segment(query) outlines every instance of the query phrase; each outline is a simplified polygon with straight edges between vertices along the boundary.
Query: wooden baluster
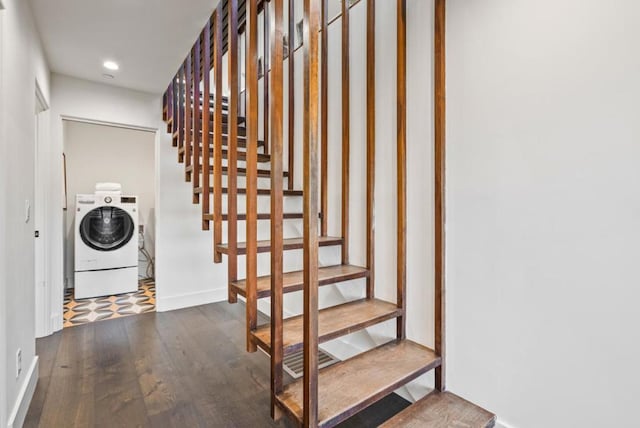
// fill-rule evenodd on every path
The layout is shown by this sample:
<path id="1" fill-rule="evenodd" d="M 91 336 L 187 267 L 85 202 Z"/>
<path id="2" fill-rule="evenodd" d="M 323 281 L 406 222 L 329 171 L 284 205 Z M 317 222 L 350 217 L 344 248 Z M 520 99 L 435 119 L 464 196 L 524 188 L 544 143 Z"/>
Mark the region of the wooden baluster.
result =
<path id="1" fill-rule="evenodd" d="M 185 74 L 186 81 L 185 94 L 185 130 L 184 153 L 183 157 L 185 165 L 185 168 L 191 165 L 191 150 L 193 139 L 192 131 L 193 129 L 193 120 L 192 79 L 193 74 L 192 65 L 192 58 L 193 52 L 192 49 L 186 59 Z M 189 173 L 185 172 L 185 180 L 189 182 L 191 178 Z"/>
<path id="2" fill-rule="evenodd" d="M 437 390 L 442 391 L 446 390 L 445 361 L 445 278 L 445 164 L 446 130 L 446 47 L 445 39 L 446 33 L 446 0 L 435 0 L 434 53 L 434 143 L 435 207 L 434 219 L 435 227 L 435 258 L 435 294 L 434 298 L 435 314 L 435 352 L 442 358 L 442 362 L 435 372 L 435 386 Z"/>
<path id="3" fill-rule="evenodd" d="M 342 3 L 342 236 L 343 240 L 342 249 L 342 264 L 349 264 L 349 208 L 350 182 L 349 178 L 350 164 L 350 80 L 349 17 L 349 1 L 343 0 Z"/>
<path id="4" fill-rule="evenodd" d="M 294 141 L 295 121 L 295 97 L 294 50 L 294 39 L 295 17 L 294 0 L 289 0 L 288 5 L 288 44 L 289 48 L 288 57 L 288 178 L 287 182 L 289 191 L 294 189 L 294 173 L 295 157 L 294 153 L 295 147 Z"/>
<path id="5" fill-rule="evenodd" d="M 318 60 L 318 33 L 320 28 L 321 0 L 304 0 L 304 121 L 303 161 L 304 169 L 303 203 L 304 209 L 303 225 L 304 303 L 304 358 L 303 427 L 315 427 L 318 423 L 318 287 L 318 146 L 319 97 Z"/>
<path id="6" fill-rule="evenodd" d="M 367 111 L 366 115 L 367 135 L 366 210 L 366 264 L 370 274 L 367 278 L 367 298 L 372 299 L 375 293 L 375 284 L 374 280 L 375 276 L 374 262 L 375 254 L 375 187 L 376 119 L 376 91 L 375 68 L 376 64 L 375 57 L 375 0 L 367 0 L 367 37 L 366 41 L 367 49 L 366 79 L 367 101 Z"/>
<path id="7" fill-rule="evenodd" d="M 271 376 L 272 398 L 272 417 L 277 420 L 279 413 L 276 407 L 275 394 L 281 393 L 283 386 L 283 238 L 283 126 L 284 122 L 283 109 L 283 8 L 283 0 L 272 0 L 273 6 L 273 24 L 270 37 L 271 47 L 270 52 L 272 65 L 270 83 L 271 154 L 271 318 Z"/>
<path id="8" fill-rule="evenodd" d="M 248 0 L 247 21 L 245 36 L 248 47 L 246 54 L 245 92 L 247 97 L 246 114 L 247 137 L 246 172 L 246 264 L 246 318 L 247 350 L 252 353 L 258 349 L 252 339 L 251 332 L 257 328 L 257 180 L 257 152 L 259 119 L 258 114 L 259 100 L 257 62 L 258 35 L 257 22 L 258 17 L 257 0 Z"/>
<path id="9" fill-rule="evenodd" d="M 203 92 L 202 96 L 203 100 L 202 115 L 202 143 L 203 147 L 202 168 L 202 186 L 203 190 L 202 195 L 202 230 L 210 230 L 210 221 L 204 217 L 210 215 L 210 207 L 211 195 L 209 194 L 210 182 L 210 158 L 211 154 L 210 143 L 210 119 L 211 115 L 210 100 L 211 91 L 210 86 L 211 57 L 211 31 L 212 17 L 205 25 L 203 36 L 204 49 L 203 54 Z"/>
<path id="10" fill-rule="evenodd" d="M 185 122 L 186 108 L 185 85 L 184 86 L 185 76 L 185 65 L 184 62 L 179 71 L 178 88 L 179 86 L 179 98 L 178 102 L 179 106 L 178 117 L 178 153 L 179 151 L 178 160 L 180 162 L 182 162 L 182 155 L 180 155 L 180 151 L 184 146 L 184 142 L 186 130 Z"/>
<path id="11" fill-rule="evenodd" d="M 264 149 L 264 153 L 267 154 L 270 152 L 269 147 L 269 142 L 270 136 L 269 129 L 270 119 L 269 121 L 270 112 L 269 110 L 270 106 L 269 95 L 270 83 L 269 85 L 270 77 L 269 70 L 270 56 L 269 52 L 270 40 L 270 22 L 269 1 L 264 1 L 263 4 L 263 51 L 263 88 L 264 92 L 263 99 L 263 129 Z"/>
<path id="12" fill-rule="evenodd" d="M 201 132 L 202 124 L 205 120 L 205 118 L 202 113 L 208 111 L 200 101 L 201 95 L 200 87 L 201 71 L 201 46 L 200 37 L 198 37 L 195 44 L 193 52 L 193 72 L 194 76 L 193 87 L 193 125 L 192 140 L 193 144 L 192 153 L 192 183 L 194 191 L 200 184 L 200 156 L 202 151 L 200 146 L 205 144 L 205 138 L 202 138 Z M 193 191 L 193 203 L 196 204 L 200 202 L 200 196 Z M 203 189 L 203 198 L 209 198 L 208 189 Z M 206 119 L 208 123 L 208 116 Z"/>
<path id="13" fill-rule="evenodd" d="M 214 113 L 214 166 L 213 170 L 214 174 L 213 182 L 214 192 L 213 199 L 214 217 L 214 237 L 213 241 L 214 251 L 214 263 L 222 263 L 222 254 L 217 250 L 217 246 L 222 243 L 222 155 L 223 133 L 222 115 L 223 111 L 223 91 L 222 72 L 223 66 L 222 61 L 223 45 L 222 26 L 223 28 L 222 18 L 223 14 L 222 5 L 221 1 L 215 13 L 214 65 L 215 100 Z"/>
<path id="14" fill-rule="evenodd" d="M 227 223 L 229 252 L 228 257 L 228 279 L 229 283 L 237 281 L 237 161 L 238 112 L 239 88 L 238 45 L 238 0 L 229 0 L 228 22 L 228 68 L 229 88 L 228 117 L 227 124 L 228 128 L 227 173 L 228 188 L 227 197 Z M 237 302 L 237 294 L 229 287 L 228 302 L 233 303 Z"/>
<path id="15" fill-rule="evenodd" d="M 328 84 L 328 0 L 322 0 L 322 9 L 321 14 L 322 24 L 321 47 L 321 148 L 321 236 L 328 236 Z"/>
<path id="16" fill-rule="evenodd" d="M 397 306 L 402 309 L 403 315 L 397 318 L 397 339 L 404 339 L 406 335 L 406 251 L 407 247 L 406 232 L 407 205 L 406 196 L 407 191 L 406 170 L 406 0 L 397 0 L 397 214 L 398 218 L 397 223 Z"/>
<path id="17" fill-rule="evenodd" d="M 179 108 L 179 72 L 173 77 L 172 86 L 173 87 L 172 94 L 172 101 L 173 105 L 172 108 L 172 115 L 173 119 L 172 126 L 172 146 L 176 147 L 178 144 L 178 137 L 173 136 L 179 128 L 178 124 Z"/>

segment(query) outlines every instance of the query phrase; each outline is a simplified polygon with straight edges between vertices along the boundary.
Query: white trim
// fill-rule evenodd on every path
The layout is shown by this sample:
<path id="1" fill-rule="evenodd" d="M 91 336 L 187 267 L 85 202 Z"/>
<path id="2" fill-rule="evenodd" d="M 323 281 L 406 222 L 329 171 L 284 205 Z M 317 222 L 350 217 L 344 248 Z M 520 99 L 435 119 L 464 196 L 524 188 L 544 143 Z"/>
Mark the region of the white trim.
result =
<path id="1" fill-rule="evenodd" d="M 36 78 L 35 84 L 36 94 L 36 98 L 39 104 L 40 111 L 38 113 L 51 109 L 44 95 L 40 85 L 37 79 Z"/>
<path id="2" fill-rule="evenodd" d="M 508 424 L 498 418 L 496 422 L 495 428 L 516 428 L 515 426 Z"/>
<path id="3" fill-rule="evenodd" d="M 21 388 L 12 411 L 8 419 L 7 428 L 22 427 L 30 404 L 37 385 L 39 368 L 39 357 L 35 356 L 29 370 L 28 375 Z"/>
<path id="4" fill-rule="evenodd" d="M 170 311 L 185 308 L 207 304 L 225 301 L 227 300 L 228 292 L 226 288 L 221 288 L 217 289 L 213 289 L 197 292 L 183 294 L 174 296 L 162 297 L 156 297 L 156 311 L 161 312 Z"/>
<path id="5" fill-rule="evenodd" d="M 142 131 L 147 132 L 151 132 L 155 133 L 159 130 L 156 128 L 148 127 L 130 124 L 121 123 L 106 121 L 91 119 L 80 117 L 65 115 L 60 115 L 62 120 L 91 124 L 107 126 Z"/>

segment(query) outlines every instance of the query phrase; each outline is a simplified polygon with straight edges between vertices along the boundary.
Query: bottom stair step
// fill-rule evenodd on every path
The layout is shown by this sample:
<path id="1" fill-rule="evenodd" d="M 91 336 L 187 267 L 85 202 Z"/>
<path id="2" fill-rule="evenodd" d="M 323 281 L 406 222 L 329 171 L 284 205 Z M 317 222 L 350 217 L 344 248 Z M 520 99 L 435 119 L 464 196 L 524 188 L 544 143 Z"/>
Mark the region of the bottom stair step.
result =
<path id="1" fill-rule="evenodd" d="M 470 428 L 491 428 L 495 426 L 496 416 L 480 407 L 449 392 L 442 393 L 435 391 L 413 404 L 382 425 L 381 428 L 447 428 L 451 427 Z"/>
<path id="2" fill-rule="evenodd" d="M 392 319 L 400 315 L 401 311 L 396 304 L 374 299 L 364 299 L 327 308 L 319 311 L 319 344 L 354 332 L 384 321 Z M 283 338 L 284 356 L 295 352 L 303 348 L 303 316 L 296 316 L 284 320 L 283 327 Z M 252 334 L 255 343 L 270 354 L 271 336 L 271 325 L 267 324 L 257 328 Z"/>
<path id="3" fill-rule="evenodd" d="M 366 268 L 352 265 L 338 265 L 334 266 L 320 267 L 318 270 L 318 276 L 319 286 L 327 285 L 361 278 L 365 278 L 369 276 L 369 272 Z M 288 293 L 298 291 L 303 289 L 303 271 L 288 272 L 283 274 L 283 289 L 284 293 Z M 257 298 L 265 298 L 271 296 L 271 275 L 258 277 L 257 282 Z M 240 280 L 231 283 L 232 289 L 242 297 L 246 297 L 246 280 Z"/>
<path id="4" fill-rule="evenodd" d="M 421 375 L 439 366 L 442 359 L 432 350 L 409 340 L 395 340 L 384 345 L 329 367 L 320 371 L 318 382 L 318 411 L 320 427 L 332 427 Z M 299 380 L 286 386 L 282 392 L 276 396 L 277 404 L 290 416 L 302 424 L 303 412 L 303 381 Z"/>

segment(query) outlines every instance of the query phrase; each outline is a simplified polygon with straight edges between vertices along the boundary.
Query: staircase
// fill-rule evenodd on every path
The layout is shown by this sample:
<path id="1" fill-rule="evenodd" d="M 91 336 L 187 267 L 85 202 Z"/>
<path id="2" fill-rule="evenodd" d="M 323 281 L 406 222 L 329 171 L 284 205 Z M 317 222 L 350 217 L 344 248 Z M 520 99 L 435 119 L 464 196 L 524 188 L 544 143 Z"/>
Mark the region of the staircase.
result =
<path id="1" fill-rule="evenodd" d="M 213 229 L 213 262 L 227 261 L 229 302 L 236 303 L 239 295 L 246 303 L 246 336 L 248 353 L 259 348 L 271 356 L 272 418 L 287 416 L 299 427 L 332 427 L 429 371 L 435 371 L 435 390 L 385 423 L 384 427 L 492 427 L 496 416 L 449 392 L 445 388 L 443 243 L 444 239 L 444 26 L 445 0 L 436 0 L 435 50 L 436 182 L 436 222 L 435 347 L 431 349 L 406 338 L 406 48 L 405 33 L 406 0 L 397 0 L 398 93 L 397 148 L 398 158 L 397 301 L 389 302 L 375 297 L 374 252 L 375 116 L 375 0 L 341 3 L 342 58 L 349 57 L 349 15 L 351 7 L 367 7 L 367 116 L 366 263 L 363 267 L 349 263 L 349 185 L 350 127 L 349 66 L 342 67 L 342 181 L 341 236 L 327 236 L 327 163 L 328 31 L 327 0 L 305 0 L 304 5 L 304 100 L 294 100 L 294 61 L 289 61 L 288 119 L 284 117 L 284 33 L 290 50 L 294 48 L 293 8 L 304 4 L 288 0 L 288 34 L 284 27 L 285 6 L 282 0 L 222 0 L 165 93 L 163 117 L 193 190 L 193 202 L 202 205 L 202 230 Z M 386 343 L 319 370 L 318 349 L 321 344 L 390 320 L 396 321 L 396 336 Z M 360 279 L 365 297 L 319 310 L 319 288 Z M 292 381 L 285 378 L 282 359 L 301 350 L 304 355 L 304 378 Z M 283 295 L 300 291 L 303 295 L 303 314 L 283 318 Z M 259 80 L 258 60 L 258 22 L 266 16 L 263 39 L 270 71 Z M 318 251 L 325 246 L 341 250 L 341 264 L 319 266 Z M 303 250 L 303 270 L 283 271 L 284 260 L 292 250 Z M 294 151 L 303 149 L 303 189 L 294 189 Z M 302 230 L 298 237 L 283 238 L 283 221 L 302 220 Z M 270 299 L 270 323 L 258 326 L 258 300 Z M 304 110 L 303 141 L 294 141 L 294 109 Z M 270 275 L 258 276 L 259 253 L 270 253 Z M 258 221 L 269 221 L 270 240 L 258 240 Z M 284 198 L 295 198 L 303 207 L 302 211 L 284 212 Z M 222 69 L 224 56 L 228 62 L 229 94 L 223 97 Z M 288 169 L 284 171 L 284 122 L 288 127 Z M 270 211 L 258 212 L 258 198 L 269 198 Z M 244 40 L 245 68 L 240 69 L 239 40 Z M 245 241 L 239 242 L 238 221 L 246 223 Z M 245 264 L 245 278 L 238 277 L 239 261 Z M 246 88 L 240 91 L 240 74 L 246 75 Z M 261 130 L 259 104 L 265 105 Z M 238 212 L 239 200 L 244 199 L 245 212 Z M 226 238 L 222 234 L 224 221 L 227 227 Z M 224 214 L 222 195 L 227 197 Z"/>

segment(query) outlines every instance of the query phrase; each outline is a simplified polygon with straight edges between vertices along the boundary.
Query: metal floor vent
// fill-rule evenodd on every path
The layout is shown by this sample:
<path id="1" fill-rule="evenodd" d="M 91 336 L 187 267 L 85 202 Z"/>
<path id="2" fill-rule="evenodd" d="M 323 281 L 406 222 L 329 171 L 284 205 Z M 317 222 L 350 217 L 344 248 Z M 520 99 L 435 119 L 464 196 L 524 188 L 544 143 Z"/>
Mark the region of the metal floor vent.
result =
<path id="1" fill-rule="evenodd" d="M 303 352 L 302 350 L 285 357 L 283 361 L 283 367 L 286 372 L 295 379 L 297 379 L 303 376 L 304 363 L 303 360 Z M 339 360 L 321 349 L 319 349 L 319 368 L 321 369 L 339 362 Z"/>

